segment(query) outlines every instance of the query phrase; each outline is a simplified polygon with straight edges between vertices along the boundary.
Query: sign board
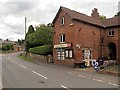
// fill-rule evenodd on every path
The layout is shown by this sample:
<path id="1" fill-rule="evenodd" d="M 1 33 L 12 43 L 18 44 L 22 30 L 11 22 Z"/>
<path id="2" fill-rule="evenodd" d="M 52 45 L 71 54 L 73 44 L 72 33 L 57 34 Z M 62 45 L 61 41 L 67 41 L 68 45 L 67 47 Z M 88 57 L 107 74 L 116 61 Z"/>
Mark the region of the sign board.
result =
<path id="1" fill-rule="evenodd" d="M 64 44 L 60 44 L 54 45 L 54 48 L 62 48 L 71 47 L 71 43 L 66 43 Z"/>

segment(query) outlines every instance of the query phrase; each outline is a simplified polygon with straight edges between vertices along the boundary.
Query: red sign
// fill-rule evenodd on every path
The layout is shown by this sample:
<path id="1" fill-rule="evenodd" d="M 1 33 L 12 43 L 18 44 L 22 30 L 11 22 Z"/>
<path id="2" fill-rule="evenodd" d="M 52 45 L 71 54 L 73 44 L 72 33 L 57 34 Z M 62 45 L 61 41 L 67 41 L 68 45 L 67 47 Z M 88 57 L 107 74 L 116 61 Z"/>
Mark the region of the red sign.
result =
<path id="1" fill-rule="evenodd" d="M 70 47 L 71 47 L 71 43 L 68 43 L 67 46 Z"/>

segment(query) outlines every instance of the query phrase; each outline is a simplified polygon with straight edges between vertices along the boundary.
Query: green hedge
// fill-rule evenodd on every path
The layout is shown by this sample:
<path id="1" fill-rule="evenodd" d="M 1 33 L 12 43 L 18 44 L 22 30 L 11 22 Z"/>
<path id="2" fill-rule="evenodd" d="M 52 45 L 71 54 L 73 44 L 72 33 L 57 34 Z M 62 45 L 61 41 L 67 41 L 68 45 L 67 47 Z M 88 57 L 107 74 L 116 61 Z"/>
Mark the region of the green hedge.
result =
<path id="1" fill-rule="evenodd" d="M 11 44 L 4 44 L 6 45 L 2 45 L 2 50 L 13 50 L 13 45 Z"/>
<path id="2" fill-rule="evenodd" d="M 29 52 L 42 55 L 52 54 L 52 45 L 42 45 L 44 46 L 40 46 L 32 48 L 29 49 Z"/>

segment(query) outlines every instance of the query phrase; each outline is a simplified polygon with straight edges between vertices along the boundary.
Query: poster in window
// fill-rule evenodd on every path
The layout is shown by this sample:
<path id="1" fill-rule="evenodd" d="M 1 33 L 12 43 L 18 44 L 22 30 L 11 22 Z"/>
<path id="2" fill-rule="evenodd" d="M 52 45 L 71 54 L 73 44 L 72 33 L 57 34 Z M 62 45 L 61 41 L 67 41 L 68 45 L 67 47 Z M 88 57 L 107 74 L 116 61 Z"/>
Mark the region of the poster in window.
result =
<path id="1" fill-rule="evenodd" d="M 72 50 L 70 50 L 69 53 L 69 57 L 72 58 L 73 56 Z"/>
<path id="2" fill-rule="evenodd" d="M 65 57 L 66 57 L 70 56 L 68 54 L 68 50 L 66 50 L 65 53 Z"/>

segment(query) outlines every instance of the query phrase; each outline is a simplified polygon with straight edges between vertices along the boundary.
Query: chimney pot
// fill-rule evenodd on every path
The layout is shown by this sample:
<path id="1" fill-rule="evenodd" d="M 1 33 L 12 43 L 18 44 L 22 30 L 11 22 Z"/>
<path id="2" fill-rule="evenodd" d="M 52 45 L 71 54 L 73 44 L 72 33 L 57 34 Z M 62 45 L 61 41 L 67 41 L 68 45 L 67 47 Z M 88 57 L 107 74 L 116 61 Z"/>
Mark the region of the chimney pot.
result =
<path id="1" fill-rule="evenodd" d="M 91 16 L 94 18 L 99 19 L 99 14 L 97 8 L 94 8 L 92 11 Z"/>

